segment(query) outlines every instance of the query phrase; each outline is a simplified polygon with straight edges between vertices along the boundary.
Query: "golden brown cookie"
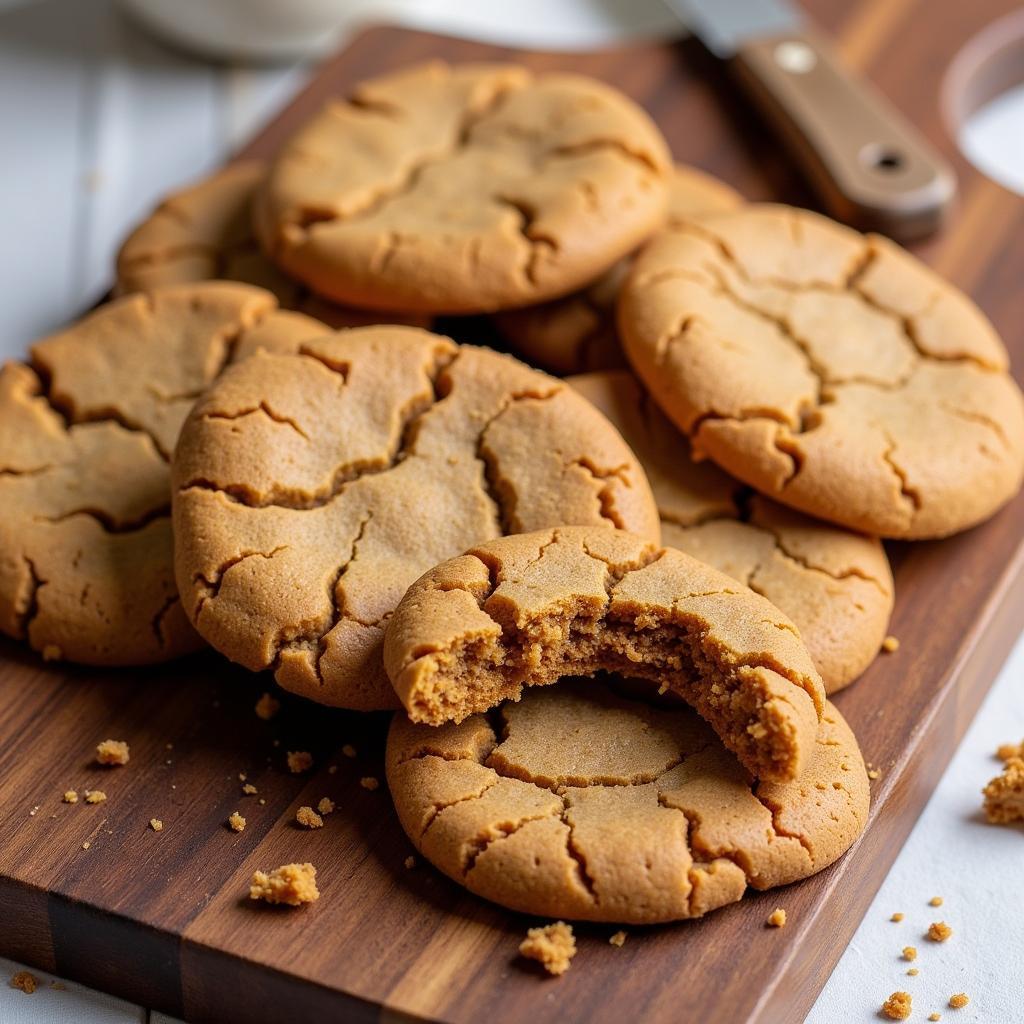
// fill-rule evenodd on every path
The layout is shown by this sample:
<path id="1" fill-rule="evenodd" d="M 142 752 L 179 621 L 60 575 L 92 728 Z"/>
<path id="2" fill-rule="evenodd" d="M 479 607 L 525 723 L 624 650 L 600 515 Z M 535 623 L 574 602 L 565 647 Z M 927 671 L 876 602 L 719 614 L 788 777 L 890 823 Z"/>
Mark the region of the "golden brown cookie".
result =
<path id="1" fill-rule="evenodd" d="M 644 466 L 659 508 L 663 542 L 721 570 L 765 596 L 794 621 L 822 677 L 827 693 L 834 693 L 858 677 L 875 657 L 885 637 L 893 605 L 894 585 L 888 561 L 880 541 L 811 518 L 750 492 L 710 462 L 693 462 L 688 440 L 674 427 L 628 371 L 610 371 L 570 377 L 568 381 L 615 425 Z"/>
<path id="2" fill-rule="evenodd" d="M 570 387 L 510 358 L 411 328 L 381 327 L 350 330 L 303 347 L 301 355 L 256 357 L 231 368 L 196 406 L 183 429 L 175 460 L 174 510 L 178 580 L 188 616 L 214 648 L 251 669 L 273 668 L 282 686 L 324 703 L 367 709 L 397 706 L 380 658 L 384 627 L 408 586 L 425 570 L 476 542 L 563 522 L 622 525 L 654 540 L 659 535 L 657 512 L 643 472 L 615 429 Z"/>
<path id="3" fill-rule="evenodd" d="M 790 506 L 863 532 L 890 537 L 919 538 L 944 536 L 990 517 L 1018 490 L 1024 470 L 1024 400 L 1007 370 L 1008 355 L 989 322 L 972 302 L 903 249 L 880 237 L 864 236 L 813 213 L 780 206 L 751 206 L 661 234 L 639 257 L 620 299 L 619 324 L 628 358 L 661 407 L 698 449 L 738 478 Z"/>
<path id="4" fill-rule="evenodd" d="M 337 305 L 309 293 L 305 287 L 287 277 L 261 252 L 252 227 L 252 199 L 265 174 L 265 166 L 260 161 L 245 161 L 225 167 L 206 178 L 167 197 L 126 239 L 117 256 L 117 293 L 124 294 L 164 285 L 193 283 L 212 278 L 258 285 L 274 293 L 283 308 L 301 311 L 334 328 L 364 326 L 385 321 L 428 327 L 430 318 L 424 315 L 366 311 Z"/>
<path id="5" fill-rule="evenodd" d="M 201 645 L 182 611 L 173 575 L 169 462 L 181 423 L 198 394 L 228 362 L 262 348 L 294 348 L 300 339 L 326 331 L 325 326 L 301 314 L 278 311 L 272 294 L 243 284 L 210 283 L 169 287 L 127 297 L 101 307 L 65 331 L 34 344 L 28 365 L 10 362 L 0 373 L 0 629 L 50 657 L 101 665 L 142 664 L 174 658 Z"/>
<path id="6" fill-rule="evenodd" d="M 760 891 L 804 878 L 835 862 L 864 830 L 870 789 L 864 763 L 850 727 L 831 704 L 826 703 L 820 729 L 801 779 L 787 783 L 754 782 L 691 708 L 656 708 L 635 697 L 618 696 L 602 683 L 567 681 L 558 686 L 528 691 L 519 703 L 504 703 L 498 712 L 435 728 L 395 715 L 387 744 L 387 776 L 400 821 L 415 846 L 439 869 L 476 894 L 518 911 L 544 916 L 640 924 L 694 917 L 740 899 L 748 885 Z"/>
<path id="7" fill-rule="evenodd" d="M 670 161 L 664 139 L 647 114 L 615 89 L 593 79 L 563 73 L 534 74 L 522 67 L 504 64 L 448 65 L 434 61 L 362 83 L 350 97 L 334 100 L 287 142 L 270 171 L 256 204 L 256 227 L 265 251 L 289 274 L 325 297 L 350 305 L 440 313 L 486 312 L 536 303 L 575 290 L 603 273 L 658 227 L 664 217 Z"/>
<path id="8" fill-rule="evenodd" d="M 693 705 L 755 776 L 780 781 L 798 776 L 812 748 L 825 700 L 822 682 L 795 627 L 777 607 L 735 580 L 685 554 L 608 527 L 561 527 L 489 541 L 430 570 L 409 589 L 388 625 L 383 656 L 390 680 L 413 721 L 437 725 L 490 709 L 505 699 L 518 700 L 525 688 L 553 683 L 565 675 L 591 675 L 603 669 L 654 682 Z"/>
<path id="9" fill-rule="evenodd" d="M 627 259 L 620 262 L 582 291 L 539 305 L 498 314 L 495 318 L 496 327 L 516 353 L 529 362 L 554 373 L 569 374 L 623 367 L 627 365 L 615 325 L 615 305 L 619 290 L 632 262 Z M 678 225 L 701 215 L 737 208 L 742 202 L 741 196 L 728 185 L 694 168 L 676 164 L 673 169 L 670 180 L 667 224 Z"/>

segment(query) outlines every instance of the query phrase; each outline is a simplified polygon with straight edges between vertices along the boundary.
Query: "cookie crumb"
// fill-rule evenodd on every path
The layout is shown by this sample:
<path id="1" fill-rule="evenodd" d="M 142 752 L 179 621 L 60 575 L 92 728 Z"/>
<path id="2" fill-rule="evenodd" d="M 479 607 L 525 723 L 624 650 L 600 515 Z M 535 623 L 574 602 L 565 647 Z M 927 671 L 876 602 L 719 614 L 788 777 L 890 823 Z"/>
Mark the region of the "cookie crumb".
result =
<path id="1" fill-rule="evenodd" d="M 31 808 L 29 812 L 29 816 L 35 816 L 40 808 L 40 805 L 36 805 Z"/>
<path id="2" fill-rule="evenodd" d="M 332 775 L 336 774 L 338 767 L 337 765 L 331 765 L 328 769 L 328 773 Z"/>
<path id="3" fill-rule="evenodd" d="M 76 790 L 68 790 L 63 794 L 62 801 L 65 803 L 72 804 L 77 803 L 79 798 Z"/>
<path id="4" fill-rule="evenodd" d="M 621 948 L 624 944 L 628 935 L 623 929 L 613 934 L 608 940 L 611 945 Z"/>
<path id="5" fill-rule="evenodd" d="M 984 798 L 984 809 L 988 822 L 995 824 L 1005 824 L 1024 819 L 1024 757 L 1012 757 L 1006 762 L 1002 773 L 989 781 L 982 791 Z"/>
<path id="6" fill-rule="evenodd" d="M 162 820 L 154 818 L 151 818 L 149 824 L 154 832 L 159 832 L 163 830 L 164 826 Z"/>
<path id="7" fill-rule="evenodd" d="M 404 861 L 404 865 L 406 869 L 411 869 L 416 866 L 416 861 L 413 855 L 408 855 Z"/>
<path id="8" fill-rule="evenodd" d="M 44 661 L 48 662 L 60 660 L 63 656 L 62 650 L 58 645 L 50 643 L 44 646 L 41 653 Z"/>
<path id="9" fill-rule="evenodd" d="M 557 976 L 568 970 L 572 958 L 576 952 L 576 943 L 571 926 L 561 920 L 550 925 L 529 929 L 526 937 L 519 946 L 519 951 L 522 956 L 539 962 L 548 973 Z"/>
<path id="10" fill-rule="evenodd" d="M 918 968 L 909 968 L 906 973 L 909 976 L 916 976 L 920 973 Z"/>
<path id="11" fill-rule="evenodd" d="M 932 1012 L 927 1019 L 927 1020 L 931 1022 L 937 1022 L 941 1020 L 941 1014 L 937 1012 Z"/>
<path id="12" fill-rule="evenodd" d="M 19 990 L 28 995 L 34 994 L 38 985 L 38 978 L 26 970 L 22 970 L 13 975 L 9 982 L 9 987 Z"/>
<path id="13" fill-rule="evenodd" d="M 904 920 L 905 915 L 901 912 L 896 912 L 891 915 L 890 921 L 898 923 Z"/>
<path id="14" fill-rule="evenodd" d="M 49 983 L 49 987 L 54 990 L 59 991 L 66 991 L 66 986 L 61 980 L 54 979 Z"/>
<path id="15" fill-rule="evenodd" d="M 111 739 L 107 739 L 98 744 L 96 748 L 96 759 L 99 764 L 110 766 L 116 766 L 125 765 L 130 760 L 129 747 L 126 742 Z"/>
<path id="16" fill-rule="evenodd" d="M 328 815 L 336 809 L 336 805 L 333 800 L 325 796 L 326 797 L 321 798 L 317 805 L 317 811 L 322 815 Z"/>
<path id="17" fill-rule="evenodd" d="M 775 908 L 768 917 L 766 922 L 769 927 L 780 928 L 785 926 L 787 918 L 786 911 L 781 908 Z"/>
<path id="18" fill-rule="evenodd" d="M 868 765 L 867 768 L 867 774 L 869 779 L 873 780 L 877 780 L 881 775 L 881 771 L 876 767 Z"/>
<path id="19" fill-rule="evenodd" d="M 258 790 L 256 786 L 250 783 L 246 783 L 241 786 L 243 794 L 252 795 L 256 794 Z"/>
<path id="20" fill-rule="evenodd" d="M 892 1020 L 904 1020 L 909 1019 L 912 1009 L 912 999 L 910 994 L 904 991 L 894 991 L 883 1004 L 881 1009 L 885 1016 Z"/>
<path id="21" fill-rule="evenodd" d="M 355 758 L 357 755 L 357 751 L 355 747 L 350 744 L 345 744 L 341 749 L 343 755 L 350 758 Z"/>
<path id="22" fill-rule="evenodd" d="M 943 898 L 939 896 L 933 896 L 929 901 L 929 905 L 933 907 L 938 907 L 943 905 Z"/>
<path id="23" fill-rule="evenodd" d="M 243 772 L 239 772 L 238 777 L 239 781 L 243 783 L 247 781 L 247 773 Z"/>
<path id="24" fill-rule="evenodd" d="M 281 703 L 268 692 L 264 692 L 255 705 L 255 713 L 261 719 L 267 721 L 273 718 L 280 711 Z"/>
<path id="25" fill-rule="evenodd" d="M 86 850 L 90 849 L 91 843 L 88 841 L 86 841 L 81 844 L 81 849 Z"/>
<path id="26" fill-rule="evenodd" d="M 892 635 L 888 635 L 884 639 L 881 646 L 882 650 L 887 653 L 894 653 L 900 648 L 900 642 L 898 638 Z"/>
<path id="27" fill-rule="evenodd" d="M 316 869 L 310 862 L 285 864 L 267 873 L 259 871 L 254 872 L 249 894 L 250 899 L 263 901 L 270 904 L 285 904 L 291 906 L 296 906 L 316 901 L 320 895 L 315 882 Z"/>
<path id="28" fill-rule="evenodd" d="M 969 1003 L 969 998 L 965 993 L 953 994 L 949 999 L 948 1004 L 951 1008 L 958 1009 L 962 1008 Z"/>
<path id="29" fill-rule="evenodd" d="M 996 754 L 999 759 L 1005 762 L 1015 758 L 1024 758 L 1024 740 L 1019 744 L 1002 744 L 997 749 Z"/>
<path id="30" fill-rule="evenodd" d="M 304 805 L 300 807 L 296 813 L 296 822 L 301 826 L 312 829 L 322 827 L 324 823 L 322 817 L 313 810 L 312 807 Z"/>
<path id="31" fill-rule="evenodd" d="M 368 776 L 360 779 L 360 785 L 365 789 L 372 791 L 377 790 L 379 786 L 379 781 L 376 777 Z"/>
<path id="32" fill-rule="evenodd" d="M 290 772 L 297 774 L 303 773 L 311 769 L 313 765 L 313 756 L 307 751 L 294 751 L 287 753 L 287 765 Z"/>
<path id="33" fill-rule="evenodd" d="M 260 798 L 258 802 L 261 806 L 266 804 L 266 802 L 265 798 Z"/>
<path id="34" fill-rule="evenodd" d="M 107 796 L 104 791 L 96 790 L 86 790 L 84 797 L 86 804 L 96 804 L 101 803 L 107 800 Z"/>
<path id="35" fill-rule="evenodd" d="M 231 830 L 237 833 L 243 831 L 246 825 L 246 819 L 236 810 L 228 817 L 227 822 L 228 825 Z"/>
<path id="36" fill-rule="evenodd" d="M 917 957 L 917 949 L 912 946 L 903 947 L 902 954 L 902 958 L 907 961 L 914 961 Z"/>
<path id="37" fill-rule="evenodd" d="M 952 928 L 944 922 L 934 922 L 928 926 L 927 935 L 929 940 L 937 942 L 945 942 L 953 933 Z"/>

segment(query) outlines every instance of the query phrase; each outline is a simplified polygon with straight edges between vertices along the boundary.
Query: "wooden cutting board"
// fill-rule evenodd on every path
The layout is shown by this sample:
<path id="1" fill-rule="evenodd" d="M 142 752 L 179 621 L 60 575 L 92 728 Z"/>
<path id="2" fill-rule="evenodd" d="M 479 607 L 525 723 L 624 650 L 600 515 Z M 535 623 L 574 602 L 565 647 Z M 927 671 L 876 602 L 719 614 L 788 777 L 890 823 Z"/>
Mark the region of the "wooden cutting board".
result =
<path id="1" fill-rule="evenodd" d="M 476 900 L 426 865 L 403 867 L 410 851 L 385 791 L 360 787 L 360 777 L 381 777 L 385 716 L 326 711 L 293 699 L 271 724 L 257 719 L 252 705 L 270 682 L 236 670 L 209 653 L 162 668 L 115 672 L 46 665 L 14 643 L 0 643 L 0 953 L 197 1022 L 291 1022 L 299 1020 L 582 1021 L 700 1021 L 704 1024 L 774 1024 L 801 1020 L 846 945 L 1021 627 L 1024 592 L 1024 497 L 986 525 L 945 542 L 892 546 L 898 596 L 892 630 L 903 643 L 837 700 L 882 776 L 873 784 L 872 824 L 852 852 L 823 874 L 781 892 L 754 895 L 699 922 L 634 930 L 622 949 L 607 944 L 613 927 L 581 926 L 579 954 L 566 977 L 550 981 L 516 959 L 516 946 L 531 920 Z M 807 4 L 850 64 L 877 82 L 949 157 L 960 175 L 961 203 L 947 232 L 918 251 L 979 301 L 1008 342 L 1019 374 L 1024 359 L 1024 201 L 985 179 L 958 155 L 939 109 L 945 73 L 958 50 L 987 23 L 1013 6 L 1012 0 L 938 4 L 933 0 L 812 1 Z M 696 44 L 646 45 L 601 54 L 537 55 L 395 29 L 374 29 L 326 64 L 306 91 L 244 153 L 266 156 L 325 99 L 361 77 L 424 58 L 519 59 L 538 69 L 569 68 L 605 78 L 639 99 L 658 119 L 678 157 L 718 174 L 750 197 L 810 203 L 786 160 Z M 298 912 L 257 906 L 245 899 L 251 872 L 293 860 L 311 860 L 319 869 L 321 901 Z M 94 745 L 106 737 L 129 739 L 133 757 L 126 768 L 104 770 L 90 764 Z M 339 805 L 322 830 L 308 833 L 292 824 L 296 808 L 326 795 Z M 96 806 L 61 804 L 67 788 L 103 788 L 110 799 Z M 317 768 L 303 777 L 285 772 L 285 751 L 312 750 Z M 766 913 L 781 903 L 790 916 L 784 931 L 764 928 Z M 238 808 L 249 822 L 241 835 L 226 830 L 224 819 Z M 240 771 L 259 789 L 256 796 L 241 795 Z M 345 742 L 359 748 L 355 760 L 339 752 Z M 472 337 L 472 324 L 449 327 Z"/>

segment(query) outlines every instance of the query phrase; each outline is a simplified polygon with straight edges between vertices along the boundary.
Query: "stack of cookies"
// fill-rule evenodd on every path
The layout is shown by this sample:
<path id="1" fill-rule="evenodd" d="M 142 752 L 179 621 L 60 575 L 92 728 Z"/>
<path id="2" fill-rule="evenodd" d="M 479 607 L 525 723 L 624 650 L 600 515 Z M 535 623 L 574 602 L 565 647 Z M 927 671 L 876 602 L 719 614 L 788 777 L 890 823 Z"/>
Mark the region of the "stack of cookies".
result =
<path id="1" fill-rule="evenodd" d="M 729 187 L 673 163 L 657 126 L 625 96 L 595 80 L 510 66 L 430 64 L 367 82 L 329 105 L 290 140 L 270 165 L 238 164 L 166 200 L 121 248 L 116 298 L 0 371 L 0 627 L 50 659 L 133 666 L 175 658 L 205 645 L 315 702 L 365 711 L 396 709 L 387 747 L 388 780 L 402 826 L 427 860 L 474 892 L 518 911 L 635 924 L 691 917 L 823 869 L 852 845 L 868 820 L 868 775 L 854 735 L 827 697 L 857 679 L 881 648 L 893 604 L 893 579 L 880 538 L 937 538 L 992 516 L 1019 488 L 1024 470 L 1024 405 L 1000 341 L 980 310 L 905 251 L 800 209 L 745 204 Z M 524 360 L 428 332 L 434 316 L 493 315 L 495 330 Z"/>

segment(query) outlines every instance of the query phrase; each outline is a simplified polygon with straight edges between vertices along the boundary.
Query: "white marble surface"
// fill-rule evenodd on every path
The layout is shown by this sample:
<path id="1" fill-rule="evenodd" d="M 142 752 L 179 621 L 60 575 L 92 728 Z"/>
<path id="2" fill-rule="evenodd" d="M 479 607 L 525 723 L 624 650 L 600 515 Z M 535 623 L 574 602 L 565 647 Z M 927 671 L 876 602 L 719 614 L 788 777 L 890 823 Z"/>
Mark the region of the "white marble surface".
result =
<path id="1" fill-rule="evenodd" d="M 171 52 L 123 21 L 112 0 L 0 0 L 0 138 L 6 139 L 0 194 L 0 284 L 4 314 L 0 322 L 0 356 L 19 356 L 33 338 L 59 326 L 101 295 L 110 282 L 113 253 L 126 230 L 167 190 L 214 166 L 305 81 L 304 68 L 245 69 L 206 63 Z M 1024 829 L 987 827 L 979 818 L 979 789 L 998 767 L 991 757 L 996 744 L 1024 737 L 1024 640 L 1018 645 L 850 945 L 806 1021 L 811 1024 L 875 1021 L 884 996 L 901 987 L 914 994 L 916 1020 L 937 1009 L 946 1021 L 1010 1024 L 1024 1020 Z M 524 45 L 586 48 L 633 35 L 677 31 L 660 0 L 491 0 L 455 4 L 448 0 L 386 0 L 370 5 L 378 19 L 399 7 L 408 23 Z M 5 986 L 18 966 L 0 959 L 0 1024 L 175 1024 L 168 1018 L 69 983 L 63 992 L 44 985 L 31 997 Z M 975 119 L 965 136 L 965 150 L 992 176 L 1024 193 L 1024 89 Z M 920 937 L 930 920 L 941 918 L 953 924 L 955 937 L 940 947 Z M 907 977 L 898 952 L 905 944 L 919 947 L 918 977 Z M 946 1010 L 945 1001 L 957 991 L 967 991 L 973 1000 L 965 1011 Z M 940 911 L 926 904 L 937 893 L 946 899 Z M 887 920 L 895 909 L 907 914 L 902 925 Z"/>

